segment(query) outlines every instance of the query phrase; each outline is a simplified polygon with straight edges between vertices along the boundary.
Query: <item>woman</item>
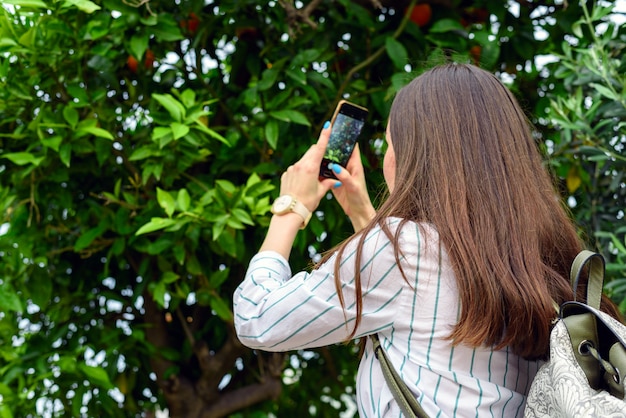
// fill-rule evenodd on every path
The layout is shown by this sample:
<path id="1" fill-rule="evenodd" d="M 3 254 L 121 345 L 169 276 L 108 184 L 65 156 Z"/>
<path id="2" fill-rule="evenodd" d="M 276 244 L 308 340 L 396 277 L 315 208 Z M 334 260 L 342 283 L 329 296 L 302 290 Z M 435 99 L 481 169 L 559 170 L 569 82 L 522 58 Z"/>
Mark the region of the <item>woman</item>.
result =
<path id="1" fill-rule="evenodd" d="M 251 261 L 246 277 L 234 294 L 235 324 L 240 340 L 249 347 L 272 351 L 284 351 L 332 344 L 377 333 L 394 366 L 429 416 L 522 416 L 529 385 L 548 349 L 550 324 L 555 315 L 553 303 L 572 299 L 568 281 L 570 263 L 583 247 L 547 173 L 534 143 L 529 123 L 512 94 L 495 76 L 472 65 L 449 64 L 433 68 L 412 81 L 396 95 L 391 108 L 387 131 L 388 149 L 384 158 L 384 175 L 390 195 L 376 212 L 367 195 L 363 170 L 357 149 L 345 170 L 333 164 L 338 180 L 318 180 L 317 175 L 330 130 L 327 123 L 316 145 L 282 175 L 280 195 L 290 195 L 306 208 L 300 213 L 276 210 L 259 253 Z M 309 212 L 314 211 L 323 195 L 331 189 L 357 232 L 332 252 L 312 271 L 292 275 L 287 261 L 295 235 Z M 357 375 L 357 403 L 361 417 L 400 416 L 400 410 L 385 382 L 368 338 Z"/>

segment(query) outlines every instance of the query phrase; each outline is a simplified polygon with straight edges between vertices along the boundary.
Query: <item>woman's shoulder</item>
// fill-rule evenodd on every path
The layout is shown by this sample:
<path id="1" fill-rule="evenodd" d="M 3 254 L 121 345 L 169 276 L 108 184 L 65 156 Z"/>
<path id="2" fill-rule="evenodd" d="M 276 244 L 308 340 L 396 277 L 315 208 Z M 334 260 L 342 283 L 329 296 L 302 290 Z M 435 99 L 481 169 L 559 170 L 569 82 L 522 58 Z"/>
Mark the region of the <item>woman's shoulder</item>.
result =
<path id="1" fill-rule="evenodd" d="M 377 253 L 381 251 L 387 251 L 394 252 L 399 249 L 401 253 L 411 254 L 424 253 L 432 249 L 435 253 L 440 251 L 439 236 L 436 229 L 432 224 L 412 221 L 396 217 L 389 217 L 383 219 L 363 236 L 361 237 L 366 251 L 373 251 Z M 358 240 L 355 240 L 351 247 L 357 245 Z"/>
<path id="2" fill-rule="evenodd" d="M 418 238 L 439 240 L 439 236 L 435 226 L 427 222 L 419 222 L 397 217 L 388 217 L 383 219 L 382 224 L 386 225 L 393 234 L 397 234 L 399 231 L 399 235 L 407 238 L 412 236 Z M 375 229 L 379 230 L 383 227 L 380 225 Z"/>

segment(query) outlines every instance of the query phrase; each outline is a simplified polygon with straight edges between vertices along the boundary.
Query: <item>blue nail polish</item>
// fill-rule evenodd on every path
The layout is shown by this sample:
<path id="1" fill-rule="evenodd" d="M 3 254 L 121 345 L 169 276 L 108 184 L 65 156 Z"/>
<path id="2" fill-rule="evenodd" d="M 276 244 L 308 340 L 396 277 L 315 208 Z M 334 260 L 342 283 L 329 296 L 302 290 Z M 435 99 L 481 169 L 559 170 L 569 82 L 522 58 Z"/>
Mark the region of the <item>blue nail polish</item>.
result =
<path id="1" fill-rule="evenodd" d="M 328 121 L 327 120 L 324 124 L 323 129 L 328 129 L 330 126 L 330 122 Z"/>
<path id="2" fill-rule="evenodd" d="M 332 166 L 330 167 L 336 174 L 340 173 L 342 168 L 341 167 L 339 164 L 331 163 Z"/>
<path id="3" fill-rule="evenodd" d="M 342 186 L 342 182 L 338 181 L 334 184 L 334 186 L 332 187 L 337 188 L 339 187 Z"/>

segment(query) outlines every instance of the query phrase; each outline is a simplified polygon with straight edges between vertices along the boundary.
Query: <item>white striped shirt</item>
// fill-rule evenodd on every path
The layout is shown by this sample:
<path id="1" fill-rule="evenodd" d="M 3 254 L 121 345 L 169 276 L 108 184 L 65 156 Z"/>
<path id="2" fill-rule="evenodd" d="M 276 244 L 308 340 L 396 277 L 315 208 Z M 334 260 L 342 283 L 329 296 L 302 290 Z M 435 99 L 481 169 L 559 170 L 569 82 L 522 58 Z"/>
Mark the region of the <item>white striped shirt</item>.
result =
<path id="1" fill-rule="evenodd" d="M 401 231 L 402 266 L 409 283 L 403 279 L 394 256 L 393 246 L 379 227 L 371 231 L 366 238 L 361 266 L 363 301 L 362 319 L 356 334 L 356 338 L 377 333 L 392 363 L 430 417 L 521 417 L 530 383 L 540 366 L 540 362 L 529 362 L 506 350 L 494 351 L 488 347 L 474 348 L 462 345 L 452 346 L 447 338 L 458 320 L 459 298 L 454 275 L 445 251 L 440 249 L 437 233 L 430 227 L 408 222 Z M 353 327 L 356 315 L 354 279 L 354 261 L 356 244 L 353 240 L 346 249 L 341 261 L 340 276 L 346 308 L 342 310 L 336 290 L 333 271 L 336 255 L 313 272 L 301 272 L 292 277 L 288 262 L 276 252 L 264 251 L 254 256 L 243 281 L 234 294 L 235 327 L 240 340 L 246 346 L 267 351 L 285 351 L 323 346 L 345 341 Z M 388 388 L 369 338 L 357 373 L 357 406 L 361 417 L 399 417 L 402 413 Z M 390 217 L 389 222 L 393 232 L 399 220 Z"/>

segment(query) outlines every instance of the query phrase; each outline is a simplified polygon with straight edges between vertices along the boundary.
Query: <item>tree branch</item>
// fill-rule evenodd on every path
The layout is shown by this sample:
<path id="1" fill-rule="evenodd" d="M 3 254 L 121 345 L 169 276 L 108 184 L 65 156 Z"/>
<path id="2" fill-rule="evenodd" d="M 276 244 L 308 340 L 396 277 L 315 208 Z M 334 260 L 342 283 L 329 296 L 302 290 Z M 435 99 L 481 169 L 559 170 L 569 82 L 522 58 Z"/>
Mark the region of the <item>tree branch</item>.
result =
<path id="1" fill-rule="evenodd" d="M 152 326 L 146 333 L 146 338 L 150 344 L 156 348 L 158 353 L 151 356 L 150 361 L 151 365 L 157 376 L 157 382 L 162 389 L 166 389 L 166 385 L 164 385 L 163 381 L 166 371 L 174 364 L 160 355 L 157 350 L 161 348 L 169 347 L 168 332 L 166 328 L 166 324 L 163 313 L 158 307 L 151 294 L 145 292 L 143 296 L 144 300 L 145 318 L 145 323 Z"/>
<path id="2" fill-rule="evenodd" d="M 285 0 L 279 0 L 279 2 L 287 14 L 287 21 L 289 28 L 289 35 L 293 36 L 300 22 L 309 25 L 313 30 L 317 29 L 317 24 L 310 17 L 311 13 L 315 10 L 322 1 L 320 0 L 312 0 L 304 9 L 298 9 L 294 6 L 293 1 L 289 2 Z"/>
<path id="3" fill-rule="evenodd" d="M 205 410 L 198 418 L 217 418 L 226 416 L 234 412 L 253 405 L 267 399 L 277 399 L 282 390 L 282 382 L 277 378 L 273 377 L 264 379 L 262 382 L 241 388 L 221 395 L 218 400 Z"/>
<path id="4" fill-rule="evenodd" d="M 215 354 L 211 355 L 207 345 L 204 341 L 194 347 L 194 351 L 198 359 L 202 375 L 201 379 L 198 383 L 199 388 L 205 393 L 209 393 L 211 398 L 224 396 L 218 393 L 218 388 L 222 378 L 233 366 L 237 358 L 241 357 L 247 350 L 239 341 L 235 333 L 233 324 L 231 323 L 228 330 L 228 338 L 222 347 Z"/>
<path id="5" fill-rule="evenodd" d="M 342 84 L 338 90 L 336 97 L 340 98 L 350 82 L 352 77 L 360 70 L 374 63 L 386 50 L 386 46 L 382 46 L 366 59 L 353 67 L 349 70 Z M 400 24 L 392 36 L 393 39 L 397 39 L 404 30 L 409 20 L 412 10 L 418 0 L 412 0 Z M 325 119 L 330 118 L 330 113 L 329 113 Z M 329 112 L 334 111 L 331 108 Z"/>

